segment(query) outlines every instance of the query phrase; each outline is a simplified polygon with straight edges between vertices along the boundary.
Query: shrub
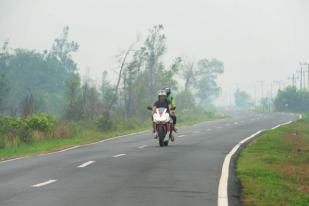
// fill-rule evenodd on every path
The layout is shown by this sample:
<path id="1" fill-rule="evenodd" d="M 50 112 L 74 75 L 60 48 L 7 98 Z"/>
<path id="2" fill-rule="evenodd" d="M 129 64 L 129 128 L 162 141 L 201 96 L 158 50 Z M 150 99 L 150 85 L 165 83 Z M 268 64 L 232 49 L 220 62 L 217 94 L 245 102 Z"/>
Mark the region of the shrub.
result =
<path id="1" fill-rule="evenodd" d="M 50 131 L 53 127 L 56 121 L 51 116 L 44 114 L 37 114 L 29 117 L 25 120 L 27 130 L 28 129 L 41 131 L 43 132 Z"/>
<path id="2" fill-rule="evenodd" d="M 24 127 L 24 123 L 22 119 L 19 117 L 5 117 L 0 119 L 0 133 L 4 134 L 10 132 L 14 130 L 16 130 L 20 129 Z"/>
<path id="3" fill-rule="evenodd" d="M 0 119 L 0 148 L 3 148 L 7 146 L 8 145 L 16 145 L 19 143 L 18 134 L 22 131 L 24 127 L 24 123 L 22 119 L 18 117 L 5 117 Z"/>
<path id="4" fill-rule="evenodd" d="M 96 120 L 96 124 L 100 129 L 105 130 L 103 131 L 110 130 L 112 127 L 112 122 L 110 118 L 106 115 L 100 115 L 98 119 Z"/>

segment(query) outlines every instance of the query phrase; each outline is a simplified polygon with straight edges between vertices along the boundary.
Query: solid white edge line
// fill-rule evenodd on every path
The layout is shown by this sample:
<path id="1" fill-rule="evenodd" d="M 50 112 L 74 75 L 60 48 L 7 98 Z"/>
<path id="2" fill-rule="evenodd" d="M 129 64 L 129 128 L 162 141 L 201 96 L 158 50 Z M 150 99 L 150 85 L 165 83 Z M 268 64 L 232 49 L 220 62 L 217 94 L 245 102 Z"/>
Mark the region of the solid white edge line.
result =
<path id="1" fill-rule="evenodd" d="M 259 131 L 253 134 L 239 142 L 238 144 L 234 146 L 232 150 L 226 155 L 222 166 L 221 176 L 220 177 L 218 189 L 218 198 L 217 205 L 220 206 L 228 206 L 228 187 L 229 169 L 230 161 L 232 157 L 237 151 L 241 145 L 259 134 L 265 130 L 259 130 Z M 285 125 L 292 123 L 294 121 L 288 121 L 288 122 L 277 125 L 276 128 Z"/>
<path id="2" fill-rule="evenodd" d="M 58 180 L 54 179 L 52 180 L 48 180 L 48 181 L 33 185 L 30 187 L 41 187 L 46 185 L 51 184 L 57 181 Z"/>
<path id="3" fill-rule="evenodd" d="M 78 166 L 78 168 L 83 168 L 88 166 L 96 162 L 94 161 L 89 161 L 87 162 L 86 162 Z"/>
<path id="4" fill-rule="evenodd" d="M 127 154 L 120 154 L 112 156 L 113 157 L 117 158 L 118 157 L 125 156 Z"/>

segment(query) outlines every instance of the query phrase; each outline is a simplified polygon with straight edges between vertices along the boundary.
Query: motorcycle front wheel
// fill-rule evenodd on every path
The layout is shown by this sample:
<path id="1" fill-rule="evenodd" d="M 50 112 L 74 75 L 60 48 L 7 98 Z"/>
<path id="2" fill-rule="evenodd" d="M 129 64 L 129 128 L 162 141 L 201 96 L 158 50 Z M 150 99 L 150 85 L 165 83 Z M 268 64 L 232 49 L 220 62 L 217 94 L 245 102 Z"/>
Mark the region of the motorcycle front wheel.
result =
<path id="1" fill-rule="evenodd" d="M 166 134 L 163 127 L 159 127 L 158 129 L 159 143 L 160 147 L 163 147 L 164 145 L 164 139 L 166 135 Z"/>

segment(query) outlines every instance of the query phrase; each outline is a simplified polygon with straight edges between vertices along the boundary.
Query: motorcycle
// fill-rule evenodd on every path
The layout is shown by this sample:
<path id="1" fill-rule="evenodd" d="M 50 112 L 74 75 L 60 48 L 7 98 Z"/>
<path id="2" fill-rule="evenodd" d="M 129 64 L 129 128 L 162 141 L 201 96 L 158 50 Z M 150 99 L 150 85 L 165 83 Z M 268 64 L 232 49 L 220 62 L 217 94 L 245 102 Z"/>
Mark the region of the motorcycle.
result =
<path id="1" fill-rule="evenodd" d="M 157 108 L 155 113 L 153 115 L 153 120 L 155 124 L 155 128 L 158 136 L 159 144 L 161 147 L 166 146 L 168 146 L 169 142 L 169 138 L 167 134 L 169 134 L 169 133 L 172 128 L 172 120 L 170 117 L 169 113 L 168 113 L 166 108 Z M 149 110 L 149 107 L 148 108 Z"/>

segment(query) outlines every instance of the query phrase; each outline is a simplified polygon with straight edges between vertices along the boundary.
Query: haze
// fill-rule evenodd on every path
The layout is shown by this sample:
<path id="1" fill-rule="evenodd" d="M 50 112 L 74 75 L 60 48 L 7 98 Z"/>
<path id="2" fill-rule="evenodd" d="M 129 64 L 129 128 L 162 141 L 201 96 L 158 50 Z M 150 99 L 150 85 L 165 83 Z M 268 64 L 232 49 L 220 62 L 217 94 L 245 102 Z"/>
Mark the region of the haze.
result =
<path id="1" fill-rule="evenodd" d="M 309 34 L 308 22 L 309 18 L 309 2 L 304 0 L 271 0 L 248 1 L 244 0 L 192 0 L 188 1 L 164 0 L 151 1 L 147 0 L 93 0 L 85 1 L 69 0 L 65 1 L 57 0 L 30 0 L 26 1 L 10 0 L 0 0 L 0 43 L 9 38 L 11 48 L 25 48 L 34 49 L 39 51 L 50 48 L 54 38 L 58 36 L 67 24 L 70 28 L 70 39 L 79 43 L 80 48 L 74 58 L 78 63 L 82 75 L 86 73 L 99 82 L 103 70 L 113 71 L 117 65 L 115 57 L 120 51 L 125 49 L 135 40 L 137 35 L 146 35 L 149 28 L 157 24 L 164 24 L 168 49 L 166 59 L 167 64 L 175 57 L 180 56 L 192 59 L 215 57 L 225 62 L 225 71 L 220 80 L 224 96 L 228 96 L 236 85 L 252 93 L 258 81 L 286 80 L 298 67 L 299 61 L 308 60 L 309 50 L 308 38 Z M 111 72 L 112 77 L 117 73 Z"/>

